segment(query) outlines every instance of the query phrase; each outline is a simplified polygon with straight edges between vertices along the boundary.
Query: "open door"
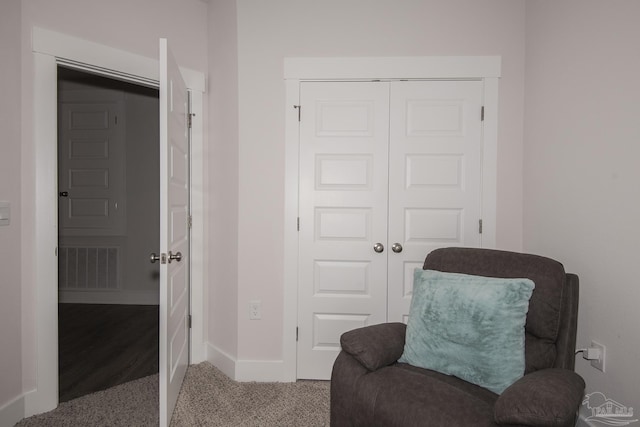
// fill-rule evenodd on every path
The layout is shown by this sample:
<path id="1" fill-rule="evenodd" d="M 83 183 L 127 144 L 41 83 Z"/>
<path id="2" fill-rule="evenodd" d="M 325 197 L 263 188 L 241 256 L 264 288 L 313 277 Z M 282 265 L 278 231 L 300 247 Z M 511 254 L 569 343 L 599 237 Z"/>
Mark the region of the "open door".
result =
<path id="1" fill-rule="evenodd" d="M 177 65 L 168 48 L 166 39 L 160 39 L 160 226 L 160 255 L 153 258 L 160 261 L 160 316 L 159 389 L 160 427 L 168 427 L 189 361 L 189 225 L 189 130 L 188 126 L 189 110 L 189 100 L 187 90 Z"/>

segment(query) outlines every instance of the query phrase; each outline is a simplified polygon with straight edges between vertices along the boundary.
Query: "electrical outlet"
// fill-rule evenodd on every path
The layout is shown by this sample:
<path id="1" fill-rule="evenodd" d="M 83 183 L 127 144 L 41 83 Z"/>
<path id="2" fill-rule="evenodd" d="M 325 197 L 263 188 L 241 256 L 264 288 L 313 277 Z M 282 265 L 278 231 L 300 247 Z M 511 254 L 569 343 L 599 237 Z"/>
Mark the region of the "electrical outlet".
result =
<path id="1" fill-rule="evenodd" d="M 591 348 L 599 349 L 600 350 L 598 359 L 591 360 L 591 366 L 605 373 L 605 363 L 606 347 L 603 345 L 595 341 L 591 341 Z"/>
<path id="2" fill-rule="evenodd" d="M 252 320 L 257 320 L 261 319 L 261 301 L 259 300 L 251 300 L 253 301 L 249 301 L 249 319 Z"/>

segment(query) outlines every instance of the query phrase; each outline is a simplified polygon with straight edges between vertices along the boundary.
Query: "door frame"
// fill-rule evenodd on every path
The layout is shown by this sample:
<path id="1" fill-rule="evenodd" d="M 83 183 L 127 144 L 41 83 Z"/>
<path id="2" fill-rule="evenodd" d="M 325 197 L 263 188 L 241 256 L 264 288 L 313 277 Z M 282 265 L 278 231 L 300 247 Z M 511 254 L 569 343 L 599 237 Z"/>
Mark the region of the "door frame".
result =
<path id="1" fill-rule="evenodd" d="M 483 247 L 495 247 L 496 236 L 498 102 L 498 87 L 501 74 L 501 56 L 430 56 L 426 57 L 404 57 L 320 58 L 284 58 L 285 97 L 285 201 L 284 230 L 283 343 L 283 381 L 297 381 L 297 339 L 298 265 L 299 259 L 298 246 L 299 164 L 299 114 L 305 113 L 298 108 L 300 97 L 300 83 L 306 81 L 355 81 L 378 80 L 479 80 L 484 82 L 484 105 L 482 175 L 482 205 L 481 209 L 483 230 L 482 237 Z"/>
<path id="2" fill-rule="evenodd" d="M 31 246 L 23 254 L 23 271 L 32 271 L 34 282 L 33 306 L 35 335 L 34 357 L 35 367 L 35 389 L 24 391 L 25 417 L 55 409 L 58 404 L 58 321 L 57 310 L 58 298 L 57 279 L 53 287 L 51 277 L 57 277 L 57 203 L 57 67 L 61 65 L 151 87 L 158 87 L 159 74 L 158 59 L 149 58 L 57 32 L 34 27 L 32 33 L 32 49 L 34 65 L 33 84 L 33 138 L 34 168 L 23 171 L 32 187 L 33 215 L 28 219 L 34 222 Z M 204 332 L 206 323 L 204 302 L 205 264 L 207 246 L 204 234 L 205 203 L 204 184 L 205 158 L 204 149 L 203 98 L 205 90 L 205 78 L 203 73 L 181 68 L 191 95 L 193 114 L 191 164 L 191 208 L 193 220 L 191 245 L 193 257 L 191 263 L 191 308 L 192 318 L 190 363 L 198 363 L 205 360 Z"/>

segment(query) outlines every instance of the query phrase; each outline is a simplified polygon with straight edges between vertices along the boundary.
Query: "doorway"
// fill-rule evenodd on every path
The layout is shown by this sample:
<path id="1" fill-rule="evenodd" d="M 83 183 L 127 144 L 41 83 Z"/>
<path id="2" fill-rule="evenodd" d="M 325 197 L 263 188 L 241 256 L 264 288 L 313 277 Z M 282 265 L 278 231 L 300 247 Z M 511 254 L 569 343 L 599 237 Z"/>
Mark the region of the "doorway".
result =
<path id="1" fill-rule="evenodd" d="M 149 375 L 158 373 L 159 327 L 159 266 L 148 262 L 148 255 L 159 247 L 159 211 L 159 177 L 158 90 L 58 66 L 58 178 L 59 200 L 58 248 L 59 398 L 61 402 Z"/>
<path id="2" fill-rule="evenodd" d="M 24 397 L 26 417 L 54 409 L 58 404 L 58 287 L 55 279 L 58 270 L 57 249 L 58 242 L 57 219 L 58 194 L 57 187 L 57 78 L 58 66 L 88 71 L 94 74 L 103 75 L 149 87 L 159 87 L 158 60 L 34 26 L 32 40 L 34 73 L 33 88 L 33 114 L 32 123 L 33 139 L 29 149 L 34 153 L 31 164 L 24 168 L 24 175 L 32 177 L 28 187 L 31 197 L 24 200 L 32 215 L 24 242 L 28 263 L 22 266 L 32 273 L 34 295 L 27 298 L 27 304 L 33 309 L 34 321 L 31 327 L 36 339 L 30 343 L 27 339 L 23 369 L 34 374 L 25 380 L 25 386 L 31 390 Z M 192 324 L 190 345 L 191 364 L 206 360 L 205 330 L 206 318 L 206 301 L 204 289 L 207 253 L 205 226 L 205 190 L 206 150 L 204 144 L 204 106 L 205 75 L 197 70 L 184 69 L 192 109 L 191 138 L 192 144 L 191 183 L 198 191 L 191 191 L 192 223 L 192 258 L 190 263 L 191 275 Z"/>

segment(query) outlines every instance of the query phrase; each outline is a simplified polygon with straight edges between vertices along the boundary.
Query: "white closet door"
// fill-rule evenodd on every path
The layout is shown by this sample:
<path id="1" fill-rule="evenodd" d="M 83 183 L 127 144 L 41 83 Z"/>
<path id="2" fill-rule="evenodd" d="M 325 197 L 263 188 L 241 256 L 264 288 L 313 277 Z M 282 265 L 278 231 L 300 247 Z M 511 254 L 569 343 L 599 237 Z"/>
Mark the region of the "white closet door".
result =
<path id="1" fill-rule="evenodd" d="M 299 245 L 300 255 L 298 297 L 298 378 L 328 379 L 335 359 L 340 350 L 339 338 L 343 332 L 366 325 L 386 322 L 387 276 L 387 213 L 389 84 L 385 82 L 311 82 L 301 84 L 300 162 L 300 213 Z M 376 243 L 385 245 L 383 252 L 373 251 Z"/>
<path id="2" fill-rule="evenodd" d="M 389 245 L 400 244 L 402 251 L 397 253 L 389 248 L 388 285 L 388 321 L 407 321 L 412 290 L 413 271 L 415 267 L 421 267 L 427 254 L 436 248 L 450 246 L 481 246 L 479 224 L 481 209 L 481 175 L 482 129 L 481 116 L 483 85 L 482 81 L 400 81 L 391 83 L 389 179 Z"/>

